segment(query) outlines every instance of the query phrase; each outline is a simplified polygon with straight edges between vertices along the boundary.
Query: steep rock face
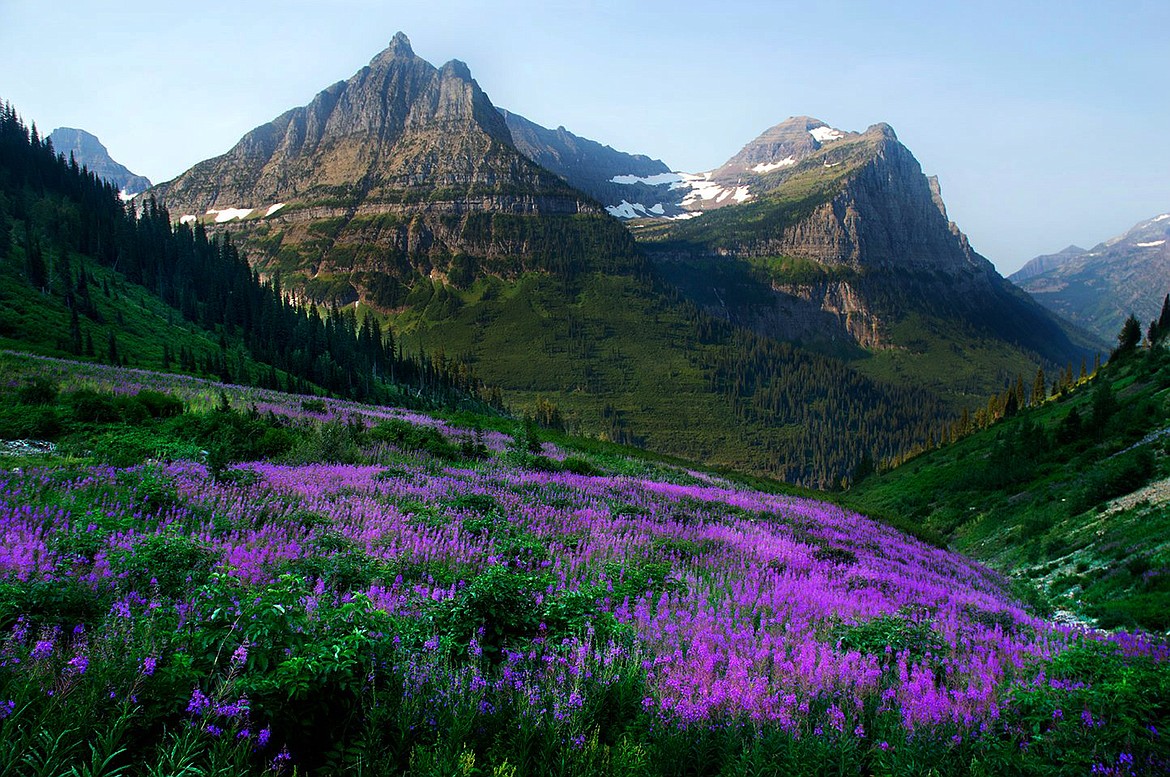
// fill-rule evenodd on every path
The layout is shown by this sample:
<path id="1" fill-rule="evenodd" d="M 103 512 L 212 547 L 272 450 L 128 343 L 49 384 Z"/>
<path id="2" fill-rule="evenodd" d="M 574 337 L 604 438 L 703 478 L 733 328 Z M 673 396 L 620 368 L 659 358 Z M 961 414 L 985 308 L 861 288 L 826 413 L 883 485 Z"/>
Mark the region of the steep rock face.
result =
<path id="1" fill-rule="evenodd" d="M 1166 294 L 1170 292 L 1170 212 L 1138 223 L 1124 234 L 1103 242 L 1088 251 L 1071 247 L 1056 255 L 1037 257 L 1010 278 L 1045 307 L 1088 329 L 1107 341 L 1114 341 L 1126 318 L 1132 313 L 1145 323 L 1158 316 Z"/>
<path id="2" fill-rule="evenodd" d="M 753 196 L 750 200 L 707 213 L 686 222 L 642 228 L 638 233 L 652 256 L 704 255 L 744 260 L 767 282 L 775 295 L 794 298 L 834 318 L 837 327 L 865 349 L 908 347 L 895 332 L 899 322 L 916 315 L 947 322 L 946 328 L 1006 340 L 1029 352 L 1057 362 L 1080 356 L 1081 351 L 1050 316 L 1007 283 L 947 217 L 937 179 L 927 179 L 917 161 L 887 124 L 874 125 L 862 133 L 845 133 L 804 117 L 783 123 L 765 133 L 719 170 L 734 171 L 756 166 L 766 171 L 746 180 Z M 767 302 L 754 295 L 740 304 L 756 310 L 792 306 L 777 298 Z M 763 332 L 779 339 L 793 339 L 795 331 L 779 329 Z M 774 321 L 776 317 L 740 311 L 739 318 Z M 777 155 L 794 161 L 775 168 Z"/>
<path id="3" fill-rule="evenodd" d="M 1087 253 L 1087 250 L 1075 245 L 1070 245 L 1061 251 L 1054 254 L 1042 255 L 1033 258 L 1017 271 L 1007 278 L 1018 285 L 1027 280 L 1050 271 L 1074 259 Z"/>
<path id="4" fill-rule="evenodd" d="M 136 195 L 150 187 L 151 183 L 146 177 L 134 174 L 124 166 L 111 158 L 106 148 L 97 137 L 83 130 L 72 128 L 57 128 L 48 136 L 56 151 L 68 157 L 71 155 L 78 164 L 85 167 L 102 179 L 114 184 L 126 196 Z"/>
<path id="5" fill-rule="evenodd" d="M 479 193 L 497 194 L 508 188 L 567 198 L 577 211 L 577 197 L 565 185 L 517 153 L 506 125 L 462 62 L 452 61 L 438 69 L 416 56 L 400 32 L 386 49 L 350 79 L 323 90 L 306 106 L 289 111 L 246 135 L 228 154 L 204 162 L 154 191 L 173 212 L 199 216 L 210 210 L 236 209 L 299 200 L 348 198 L 350 205 L 388 201 L 449 199 Z"/>

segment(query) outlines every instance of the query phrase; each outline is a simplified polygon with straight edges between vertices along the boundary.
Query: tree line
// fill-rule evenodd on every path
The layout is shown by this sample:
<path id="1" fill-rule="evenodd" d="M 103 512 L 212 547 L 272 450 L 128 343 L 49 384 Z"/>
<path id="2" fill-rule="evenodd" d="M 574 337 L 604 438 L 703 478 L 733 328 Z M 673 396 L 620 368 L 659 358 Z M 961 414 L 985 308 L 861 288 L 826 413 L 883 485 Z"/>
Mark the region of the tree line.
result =
<path id="1" fill-rule="evenodd" d="M 162 363 L 235 381 L 305 393 L 313 386 L 353 399 L 382 401 L 408 393 L 418 399 L 447 403 L 488 394 L 467 365 L 444 357 L 433 358 L 422 352 L 404 353 L 390 329 L 369 313 L 359 319 L 355 311 L 296 304 L 282 288 L 279 275 L 265 282 L 249 265 L 228 235 L 210 237 L 202 225 L 173 224 L 167 210 L 151 199 L 139 206 L 122 202 L 115 187 L 53 149 L 52 143 L 22 121 L 11 104 L 0 105 L 0 260 L 9 261 L 19 247 L 24 257 L 23 273 L 31 287 L 62 300 L 70 312 L 69 333 L 64 337 L 72 354 L 124 363 L 113 328 L 105 342 L 94 343 L 90 325 L 103 322 L 94 301 L 96 278 L 82 263 L 76 269 L 71 257 L 84 256 L 158 297 L 187 321 L 218 335 L 219 351 L 196 353 L 185 347 L 163 346 Z M 229 356 L 229 343 L 239 343 L 267 370 L 249 371 Z"/>

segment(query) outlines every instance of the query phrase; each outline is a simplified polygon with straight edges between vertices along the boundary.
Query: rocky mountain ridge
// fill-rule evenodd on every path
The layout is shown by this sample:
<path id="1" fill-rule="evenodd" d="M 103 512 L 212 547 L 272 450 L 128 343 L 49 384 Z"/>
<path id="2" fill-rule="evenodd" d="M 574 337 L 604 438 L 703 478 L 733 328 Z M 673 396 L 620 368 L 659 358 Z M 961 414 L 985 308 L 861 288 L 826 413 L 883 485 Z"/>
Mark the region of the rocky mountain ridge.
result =
<path id="1" fill-rule="evenodd" d="M 1170 290 L 1170 213 L 1165 213 L 1138 223 L 1123 234 L 1102 242 L 1088 250 L 1071 247 L 1059 253 L 1035 258 L 1009 278 L 1045 307 L 1110 341 L 1115 338 L 1125 319 L 1132 313 L 1145 323 L 1159 315 L 1163 299 Z"/>

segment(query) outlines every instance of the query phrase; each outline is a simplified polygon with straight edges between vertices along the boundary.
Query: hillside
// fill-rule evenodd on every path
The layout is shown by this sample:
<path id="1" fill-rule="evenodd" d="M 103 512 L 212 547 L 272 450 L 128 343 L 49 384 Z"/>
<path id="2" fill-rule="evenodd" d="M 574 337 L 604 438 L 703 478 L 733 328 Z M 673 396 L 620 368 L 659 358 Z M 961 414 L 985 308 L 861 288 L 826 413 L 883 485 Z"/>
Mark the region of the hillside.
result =
<path id="1" fill-rule="evenodd" d="M 1145 322 L 1157 316 L 1170 283 L 1170 214 L 1163 214 L 1137 224 L 1125 233 L 1103 242 L 1088 250 L 1072 247 L 1054 256 L 1037 257 L 1011 276 L 1012 280 L 1048 309 L 1103 337 L 1109 337 L 1119 330 L 1127 317 L 1133 313 Z"/>
<path id="2" fill-rule="evenodd" d="M 927 762 L 938 774 L 968 774 L 985 766 L 1017 774 L 1050 774 L 1055 759 L 1071 774 L 1122 762 L 1152 775 L 1170 764 L 1165 744 L 1149 731 L 1170 725 L 1165 647 L 1140 635 L 1104 635 L 1051 625 L 1020 607 L 1000 576 L 954 553 L 913 540 L 862 516 L 812 500 L 752 490 L 696 469 L 648 461 L 590 441 L 543 442 L 521 426 L 510 435 L 490 428 L 498 419 L 435 416 L 136 371 L 24 357 L 0 357 L 12 384 L 0 386 L 5 419 L 35 412 L 57 418 L 56 447 L 0 459 L 0 626 L 6 634 L 0 671 L 1 768 L 17 774 L 34 762 L 58 774 L 97 759 L 107 771 L 337 774 L 453 774 L 746 775 L 775 770 L 792 774 L 913 772 Z"/>
<path id="3" fill-rule="evenodd" d="M 1093 377 L 996 424 L 856 485 L 843 499 L 852 507 L 872 515 L 898 516 L 936 534 L 955 549 L 1033 585 L 1057 607 L 1109 628 L 1138 626 L 1162 632 L 1170 630 L 1170 558 L 1165 541 L 1170 524 L 1170 462 L 1166 444 L 1170 421 L 1170 355 L 1164 342 L 1116 358 Z"/>

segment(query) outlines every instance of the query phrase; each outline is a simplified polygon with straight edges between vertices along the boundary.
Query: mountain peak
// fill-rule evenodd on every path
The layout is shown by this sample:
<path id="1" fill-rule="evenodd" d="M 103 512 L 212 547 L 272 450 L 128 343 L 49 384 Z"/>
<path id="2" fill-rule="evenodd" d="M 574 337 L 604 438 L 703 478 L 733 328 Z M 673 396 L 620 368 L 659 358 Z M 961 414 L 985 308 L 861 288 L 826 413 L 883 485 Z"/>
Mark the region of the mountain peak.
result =
<path id="1" fill-rule="evenodd" d="M 409 39 L 405 33 L 397 31 L 391 40 L 386 51 L 392 55 L 405 56 L 413 56 L 414 53 Z"/>
<path id="2" fill-rule="evenodd" d="M 406 35 L 401 32 L 397 32 L 384 50 L 371 59 L 369 67 L 376 68 L 380 65 L 387 66 L 397 61 L 406 60 L 413 60 L 417 58 Z"/>
<path id="3" fill-rule="evenodd" d="M 865 134 L 876 134 L 888 140 L 894 141 L 898 140 L 897 135 L 891 125 L 881 122 L 870 126 L 867 130 Z"/>

